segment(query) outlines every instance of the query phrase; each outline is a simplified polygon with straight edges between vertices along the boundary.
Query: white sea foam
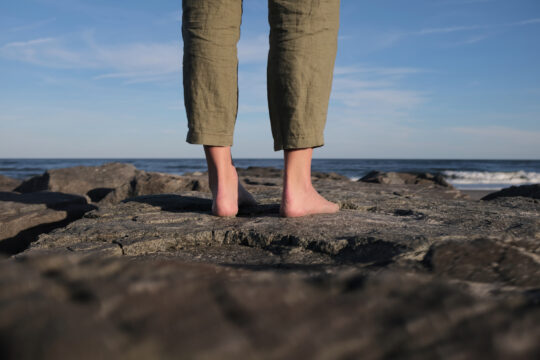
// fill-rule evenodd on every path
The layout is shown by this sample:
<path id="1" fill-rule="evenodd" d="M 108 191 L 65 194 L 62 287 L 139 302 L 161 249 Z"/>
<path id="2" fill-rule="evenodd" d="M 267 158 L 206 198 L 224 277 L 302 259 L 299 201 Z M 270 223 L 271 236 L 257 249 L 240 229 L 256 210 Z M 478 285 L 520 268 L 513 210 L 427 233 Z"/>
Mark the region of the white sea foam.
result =
<path id="1" fill-rule="evenodd" d="M 497 172 L 475 171 L 443 171 L 442 173 L 446 180 L 455 185 L 480 184 L 520 185 L 525 184 L 540 183 L 540 173 L 536 172 L 527 172 L 523 171 L 509 172 Z"/>
<path id="2" fill-rule="evenodd" d="M 534 172 L 519 171 L 511 172 L 499 172 L 477 171 L 452 171 L 449 170 L 441 172 L 446 180 L 457 188 L 463 190 L 497 190 L 514 185 L 520 185 L 540 183 L 540 172 Z M 357 181 L 359 177 L 351 177 L 351 181 Z"/>

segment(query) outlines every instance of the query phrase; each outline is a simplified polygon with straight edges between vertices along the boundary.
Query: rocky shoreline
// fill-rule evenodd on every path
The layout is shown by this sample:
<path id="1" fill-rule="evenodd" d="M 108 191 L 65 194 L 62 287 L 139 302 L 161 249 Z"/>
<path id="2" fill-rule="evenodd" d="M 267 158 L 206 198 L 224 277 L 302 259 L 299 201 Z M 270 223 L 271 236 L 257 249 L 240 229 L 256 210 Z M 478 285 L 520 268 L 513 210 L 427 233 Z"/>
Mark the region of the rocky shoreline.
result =
<path id="1" fill-rule="evenodd" d="M 291 219 L 278 217 L 282 172 L 269 168 L 238 169 L 242 184 L 257 197 L 260 206 L 244 209 L 233 219 L 216 218 L 210 214 L 211 199 L 205 174 L 197 173 L 179 176 L 141 171 L 128 164 L 111 163 L 98 167 L 81 167 L 52 170 L 20 183 L 0 178 L 0 251 L 5 256 L 0 262 L 0 354 L 3 359 L 102 358 L 142 359 L 213 358 L 315 359 L 444 358 L 537 359 L 540 355 L 540 185 L 513 187 L 487 196 L 482 200 L 475 200 L 430 174 L 374 173 L 357 183 L 337 174 L 313 173 L 314 185 L 323 196 L 340 204 L 340 213 Z"/>

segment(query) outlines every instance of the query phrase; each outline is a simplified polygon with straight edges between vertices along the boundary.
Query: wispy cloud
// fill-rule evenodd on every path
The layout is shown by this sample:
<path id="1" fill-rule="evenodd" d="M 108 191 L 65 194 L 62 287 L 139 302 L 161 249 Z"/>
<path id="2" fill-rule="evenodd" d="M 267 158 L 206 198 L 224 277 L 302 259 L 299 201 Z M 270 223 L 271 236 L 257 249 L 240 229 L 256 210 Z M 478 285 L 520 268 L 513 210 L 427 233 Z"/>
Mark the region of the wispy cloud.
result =
<path id="1" fill-rule="evenodd" d="M 493 0 L 442 0 L 444 1 L 434 2 L 433 1 L 433 5 L 462 5 L 473 4 L 486 3 L 493 2 Z"/>
<path id="2" fill-rule="evenodd" d="M 0 57 L 51 68 L 94 69 L 100 73 L 93 79 L 124 79 L 126 83 L 157 82 L 169 79 L 171 74 L 180 73 L 182 61 L 182 41 L 135 43 L 127 43 L 114 45 L 99 43 L 90 31 L 74 36 L 37 38 L 32 40 L 7 43 L 0 47 Z M 266 35 L 261 35 L 256 37 L 242 38 L 238 45 L 238 57 L 243 64 L 266 62 L 268 50 L 268 43 Z"/>
<path id="3" fill-rule="evenodd" d="M 406 30 L 390 32 L 385 35 L 381 46 L 386 47 L 393 45 L 406 38 L 418 36 L 426 36 L 442 34 L 461 33 L 471 33 L 476 31 L 477 33 L 473 36 L 461 41 L 457 42 L 451 45 L 463 45 L 476 43 L 490 37 L 485 32 L 490 30 L 501 29 L 531 25 L 540 23 L 540 18 L 532 18 L 519 21 L 497 24 L 483 24 L 461 25 L 425 28 L 417 30 L 407 31 Z M 485 33 L 478 34 L 482 29 Z"/>
<path id="4" fill-rule="evenodd" d="M 238 44 L 238 53 L 239 61 L 243 63 L 250 63 L 263 62 L 267 60 L 269 45 L 268 38 L 268 34 L 261 34 L 257 36 L 245 38 L 241 36 L 240 40 Z"/>
<path id="5" fill-rule="evenodd" d="M 401 82 L 402 77 L 430 71 L 416 68 L 398 67 L 347 66 L 349 67 L 336 67 L 332 93 L 332 100 L 340 104 L 340 108 L 349 113 L 355 113 L 357 118 L 370 119 L 393 119 L 405 117 L 412 110 L 427 101 L 427 93 L 415 90 L 407 89 Z"/>
<path id="6" fill-rule="evenodd" d="M 50 37 L 34 39 L 27 41 L 8 43 L 0 47 L 0 56 L 5 58 L 29 63 L 45 67 L 60 68 L 94 69 L 102 74 L 97 75 L 94 79 L 121 78 L 132 82 L 147 81 L 158 81 L 163 80 L 164 76 L 179 72 L 181 67 L 181 45 L 175 42 L 163 43 L 133 43 L 117 45 L 104 45 L 97 42 L 89 32 L 71 39 L 67 38 Z"/>
<path id="7" fill-rule="evenodd" d="M 469 26 L 457 26 L 445 27 L 431 28 L 427 28 L 416 31 L 410 32 L 409 35 L 426 35 L 444 33 L 450 33 L 457 32 L 474 30 L 479 29 L 485 29 L 491 26 L 485 25 L 471 25 Z"/>
<path id="8" fill-rule="evenodd" d="M 34 22 L 18 26 L 12 27 L 7 31 L 9 32 L 17 32 L 31 30 L 47 25 L 57 20 L 53 17 Z"/>
<path id="9" fill-rule="evenodd" d="M 516 22 L 514 23 L 510 23 L 513 25 L 524 25 L 535 24 L 540 23 L 540 18 L 533 18 L 535 19 L 530 19 Z"/>

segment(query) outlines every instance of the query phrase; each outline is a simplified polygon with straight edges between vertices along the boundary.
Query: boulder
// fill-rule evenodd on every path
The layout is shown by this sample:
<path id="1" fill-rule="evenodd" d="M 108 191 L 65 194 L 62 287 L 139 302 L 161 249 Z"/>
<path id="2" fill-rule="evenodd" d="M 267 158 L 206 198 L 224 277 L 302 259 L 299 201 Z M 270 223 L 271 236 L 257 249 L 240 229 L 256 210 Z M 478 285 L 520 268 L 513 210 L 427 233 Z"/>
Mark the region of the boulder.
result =
<path id="1" fill-rule="evenodd" d="M 259 205 L 241 209 L 237 217 L 219 218 L 211 215 L 211 194 L 191 188 L 172 194 L 177 182 L 148 173 L 131 178 L 128 198 L 94 209 L 66 226 L 40 235 L 26 250 L 0 261 L 0 352 L 2 359 L 66 358 L 135 359 L 161 358 L 368 359 L 466 358 L 537 359 L 540 355 L 540 267 L 538 243 L 540 224 L 540 202 L 521 197 L 507 197 L 494 201 L 469 201 L 455 197 L 447 187 L 400 183 L 395 185 L 325 179 L 314 181 L 315 188 L 326 198 L 340 204 L 341 212 L 296 218 L 279 218 L 280 190 L 278 177 L 250 175 Z M 133 191 L 165 193 L 133 196 Z M 203 174 L 184 177 L 202 180 Z"/>
<path id="2" fill-rule="evenodd" d="M 11 191 L 13 190 L 20 185 L 22 181 L 7 176 L 1 175 L 0 176 L 0 191 Z"/>
<path id="3" fill-rule="evenodd" d="M 237 172 L 239 176 L 248 177 L 275 178 L 283 178 L 283 170 L 281 169 L 270 167 L 266 167 L 250 166 L 246 168 L 237 168 Z M 334 172 L 322 172 L 312 171 L 312 178 L 318 179 L 322 179 L 339 180 L 349 181 L 349 178 L 343 175 L 338 174 Z"/>
<path id="4" fill-rule="evenodd" d="M 136 169 L 133 165 L 124 163 L 113 162 L 98 166 L 79 166 L 49 170 L 41 175 L 33 177 L 23 182 L 15 191 L 26 193 L 44 190 L 89 196 L 92 201 L 97 202 L 108 193 L 132 180 L 136 173 Z"/>
<path id="5" fill-rule="evenodd" d="M 524 297 L 506 295 L 497 297 L 475 294 L 466 286 L 417 274 L 394 271 L 365 272 L 360 269 L 348 269 L 340 274 L 312 277 L 297 273 L 281 273 L 260 269 L 238 268 L 191 262 L 178 259 L 152 259 L 117 257 L 87 257 L 74 254 L 59 256 L 42 254 L 0 262 L 0 326 L 3 359 L 239 359 L 416 359 L 420 358 L 477 359 L 536 359 L 540 353 L 540 309 Z"/>
<path id="6" fill-rule="evenodd" d="M 388 172 L 372 171 L 357 181 L 390 185 L 407 184 L 430 185 L 437 185 L 445 187 L 453 187 L 444 178 L 441 174 L 421 173 L 395 172 Z"/>
<path id="7" fill-rule="evenodd" d="M 481 200 L 493 200 L 498 198 L 507 197 L 518 197 L 516 196 L 531 198 L 536 199 L 540 199 L 540 184 L 533 184 L 529 185 L 513 186 L 489 194 L 483 197 Z"/>
<path id="8" fill-rule="evenodd" d="M 108 204 L 117 203 L 129 197 L 141 195 L 165 193 L 174 193 L 182 191 L 208 191 L 208 182 L 204 176 L 193 176 L 187 177 L 176 175 L 138 170 L 131 164 L 113 162 L 98 166 L 81 166 L 59 169 L 48 170 L 44 174 L 28 179 L 14 190 L 24 193 L 46 190 L 80 195 L 86 197 L 91 203 Z"/>
<path id="9" fill-rule="evenodd" d="M 48 232 L 55 228 L 62 227 L 79 218 L 86 212 L 97 208 L 88 204 L 85 198 L 80 196 L 55 192 L 42 191 L 26 194 L 21 194 L 13 192 L 0 192 L 0 253 L 9 254 L 15 254 L 27 248 L 31 242 L 35 241 L 40 234 Z"/>

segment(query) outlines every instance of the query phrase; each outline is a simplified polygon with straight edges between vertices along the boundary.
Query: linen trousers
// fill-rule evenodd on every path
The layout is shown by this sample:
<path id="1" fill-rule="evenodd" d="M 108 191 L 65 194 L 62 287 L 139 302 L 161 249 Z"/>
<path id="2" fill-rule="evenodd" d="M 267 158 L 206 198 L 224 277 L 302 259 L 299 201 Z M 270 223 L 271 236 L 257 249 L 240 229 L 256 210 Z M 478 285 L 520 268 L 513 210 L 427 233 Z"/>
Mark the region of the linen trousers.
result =
<path id="1" fill-rule="evenodd" d="M 268 0 L 268 20 L 270 27 L 268 60 L 267 65 L 267 96 L 271 127 L 275 150 L 317 147 L 324 145 L 324 134 L 336 55 L 339 24 L 339 0 Z M 238 69 L 237 46 L 240 36 L 240 28 L 243 10 L 242 0 L 182 0 L 183 72 L 184 101 L 188 123 L 188 133 L 186 139 L 187 143 L 221 146 L 232 146 L 234 129 L 238 110 Z"/>

